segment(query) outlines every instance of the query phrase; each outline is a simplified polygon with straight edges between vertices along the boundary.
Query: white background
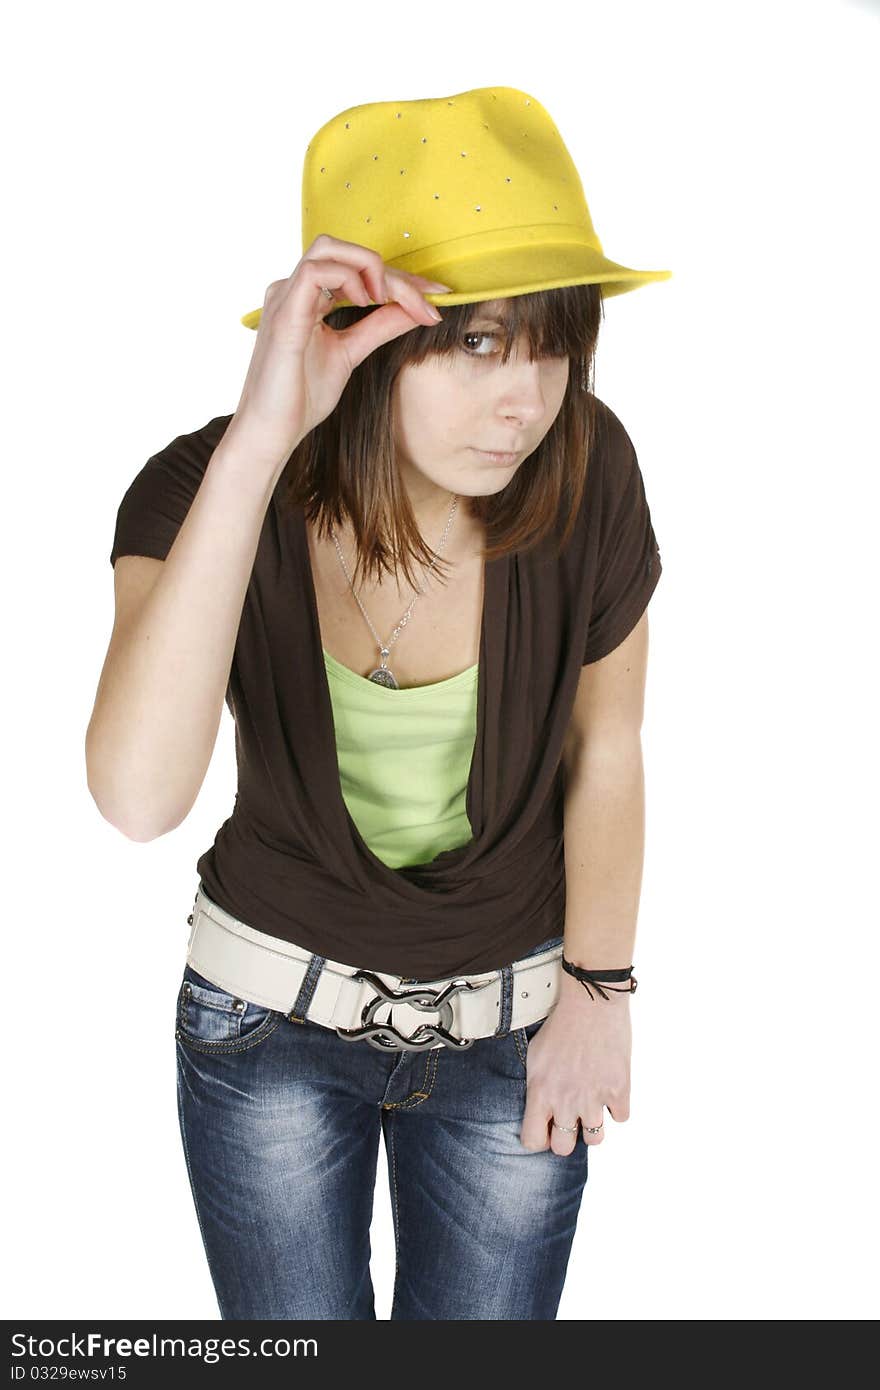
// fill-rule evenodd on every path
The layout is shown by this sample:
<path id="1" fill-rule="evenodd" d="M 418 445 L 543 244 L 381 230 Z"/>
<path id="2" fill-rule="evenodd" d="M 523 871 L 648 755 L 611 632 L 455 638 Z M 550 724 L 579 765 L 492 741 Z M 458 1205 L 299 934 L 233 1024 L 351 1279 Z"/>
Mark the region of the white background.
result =
<path id="1" fill-rule="evenodd" d="M 213 763 L 194 811 L 175 833 L 148 844 L 131 843 L 101 818 L 86 787 L 84 737 L 113 619 L 110 549 L 118 501 L 145 459 L 176 436 L 234 410 L 256 336 L 238 322 L 298 260 L 301 161 L 311 134 L 340 109 L 363 102 L 445 95 L 495 83 L 527 90 L 547 107 L 574 157 L 605 253 L 631 267 L 672 269 L 674 278 L 607 301 L 595 389 L 625 423 L 638 451 L 665 568 L 650 610 L 651 653 L 644 732 L 648 840 L 636 955 L 632 1116 L 594 1149 L 560 1319 L 854 1319 L 875 1317 L 876 1184 L 877 841 L 878 202 L 876 173 L 880 7 L 866 3 L 544 3 L 512 10 L 448 0 L 442 6 L 153 3 L 147 7 L 89 3 L 20 7 L 5 20 L 3 335 L 6 812 L 4 890 L 5 1316 L 36 1318 L 217 1318 L 177 1130 L 173 1023 L 198 858 L 231 810 L 235 786 L 233 724 L 225 710 Z M 388 1318 L 395 1259 L 384 1158 L 372 1230 L 377 1316 Z"/>

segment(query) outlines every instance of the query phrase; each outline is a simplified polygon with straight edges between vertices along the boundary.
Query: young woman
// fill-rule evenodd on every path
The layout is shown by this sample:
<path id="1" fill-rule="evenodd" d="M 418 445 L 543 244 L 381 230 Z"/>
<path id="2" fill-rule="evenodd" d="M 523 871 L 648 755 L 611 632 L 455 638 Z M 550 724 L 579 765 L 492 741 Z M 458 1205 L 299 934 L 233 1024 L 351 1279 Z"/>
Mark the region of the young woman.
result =
<path id="1" fill-rule="evenodd" d="M 121 501 L 114 540 L 116 620 L 87 736 L 88 783 L 102 814 L 133 839 L 150 840 L 180 825 L 199 794 L 226 701 L 235 723 L 239 781 L 234 810 L 198 863 L 199 882 L 176 1009 L 179 1114 L 186 1166 L 222 1318 L 374 1319 L 369 1232 L 380 1134 L 387 1144 L 397 1255 L 392 1319 L 547 1319 L 556 1317 L 593 1144 L 603 1141 L 605 1109 L 619 1122 L 629 1114 L 631 968 L 644 847 L 640 732 L 647 662 L 647 606 L 661 567 L 637 456 L 623 424 L 589 387 L 604 298 L 670 274 L 625 268 L 603 256 L 574 166 L 544 107 L 515 88 L 485 88 L 447 98 L 354 107 L 325 124 L 308 146 L 303 179 L 303 259 L 242 322 L 259 330 L 237 409 L 177 438 L 147 461 Z"/>

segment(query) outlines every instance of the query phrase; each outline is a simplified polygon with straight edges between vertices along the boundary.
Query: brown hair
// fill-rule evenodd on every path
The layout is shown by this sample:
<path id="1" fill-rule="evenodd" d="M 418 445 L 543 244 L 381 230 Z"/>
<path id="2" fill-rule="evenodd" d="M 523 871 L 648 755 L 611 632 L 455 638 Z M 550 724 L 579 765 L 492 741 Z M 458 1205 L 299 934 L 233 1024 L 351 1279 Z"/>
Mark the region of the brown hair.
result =
<path id="1" fill-rule="evenodd" d="M 396 466 L 391 413 L 392 385 L 401 368 L 435 355 L 449 356 L 460 350 L 461 340 L 484 307 L 479 303 L 442 307 L 443 321 L 435 326 L 418 325 L 370 353 L 352 374 L 333 412 L 301 441 L 288 460 L 285 498 L 291 507 L 301 506 L 321 535 L 348 517 L 355 532 L 358 556 L 355 575 L 395 571 L 395 553 L 409 584 L 420 587 L 409 565 L 428 566 L 437 553 L 422 539 Z M 570 535 L 582 497 L 595 422 L 594 361 L 603 304 L 600 287 L 592 284 L 546 290 L 508 298 L 505 329 L 496 335 L 504 343 L 500 361 L 506 362 L 521 334 L 528 340 L 530 361 L 542 356 L 569 356 L 569 381 L 557 418 L 536 450 L 522 463 L 507 486 L 494 495 L 462 498 L 472 517 L 485 523 L 485 559 L 532 548 L 563 519 L 560 548 Z M 374 308 L 344 305 L 330 313 L 325 321 L 331 329 L 346 328 Z M 438 557 L 435 574 L 447 563 Z"/>

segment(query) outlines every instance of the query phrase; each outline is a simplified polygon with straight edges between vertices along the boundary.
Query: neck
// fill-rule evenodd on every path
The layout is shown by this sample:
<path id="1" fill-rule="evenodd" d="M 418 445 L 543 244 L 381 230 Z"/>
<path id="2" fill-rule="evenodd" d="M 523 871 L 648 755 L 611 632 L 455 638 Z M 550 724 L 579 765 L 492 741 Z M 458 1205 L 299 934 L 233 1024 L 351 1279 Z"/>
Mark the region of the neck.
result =
<path id="1" fill-rule="evenodd" d="M 416 523 L 421 534 L 427 543 L 436 548 L 453 511 L 454 493 L 444 492 L 438 501 L 418 507 L 413 507 Z M 457 524 L 461 511 L 461 503 L 459 498 L 454 525 L 458 529 Z"/>
<path id="2" fill-rule="evenodd" d="M 429 483 L 416 489 L 407 486 L 408 499 L 417 525 L 422 536 L 431 544 L 435 544 L 437 538 L 446 524 L 452 509 L 455 494 L 447 489 L 440 488 Z"/>
<path id="3" fill-rule="evenodd" d="M 406 458 L 397 457 L 399 480 L 406 494 L 420 533 L 429 544 L 435 544 L 449 516 L 455 495 L 451 490 L 437 485 L 422 472 L 414 467 Z"/>

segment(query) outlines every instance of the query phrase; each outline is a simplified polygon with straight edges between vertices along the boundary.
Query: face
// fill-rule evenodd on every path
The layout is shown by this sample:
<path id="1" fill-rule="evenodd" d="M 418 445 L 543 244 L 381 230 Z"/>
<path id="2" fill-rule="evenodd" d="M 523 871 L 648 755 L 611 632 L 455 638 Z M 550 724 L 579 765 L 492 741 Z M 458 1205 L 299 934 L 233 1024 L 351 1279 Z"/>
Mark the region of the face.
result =
<path id="1" fill-rule="evenodd" d="M 482 306 L 479 316 L 461 336 L 459 350 L 451 357 L 437 357 L 403 368 L 394 382 L 392 409 L 394 437 L 400 469 L 414 508 L 447 499 L 450 492 L 465 496 L 491 495 L 506 487 L 549 431 L 562 405 L 569 377 L 568 356 L 529 360 L 527 342 L 517 343 L 505 365 L 501 359 L 503 300 Z M 487 451 L 514 451 L 512 459 L 494 460 Z"/>

